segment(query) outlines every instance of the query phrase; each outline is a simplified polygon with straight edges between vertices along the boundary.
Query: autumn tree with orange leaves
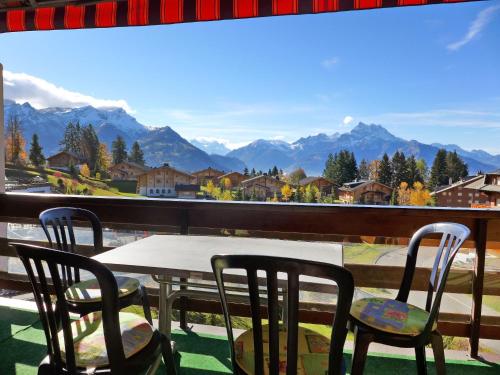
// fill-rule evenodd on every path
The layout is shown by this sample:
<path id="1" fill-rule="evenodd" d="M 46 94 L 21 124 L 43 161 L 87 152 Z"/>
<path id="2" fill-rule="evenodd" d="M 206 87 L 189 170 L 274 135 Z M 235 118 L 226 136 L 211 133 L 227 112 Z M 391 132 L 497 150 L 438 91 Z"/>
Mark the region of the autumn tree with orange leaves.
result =
<path id="1" fill-rule="evenodd" d="M 8 121 L 6 135 L 5 146 L 6 158 L 6 162 L 11 163 L 18 165 L 24 164 L 27 156 L 25 148 L 26 143 L 23 137 L 22 132 L 22 126 L 20 121 L 17 116 L 11 116 Z"/>

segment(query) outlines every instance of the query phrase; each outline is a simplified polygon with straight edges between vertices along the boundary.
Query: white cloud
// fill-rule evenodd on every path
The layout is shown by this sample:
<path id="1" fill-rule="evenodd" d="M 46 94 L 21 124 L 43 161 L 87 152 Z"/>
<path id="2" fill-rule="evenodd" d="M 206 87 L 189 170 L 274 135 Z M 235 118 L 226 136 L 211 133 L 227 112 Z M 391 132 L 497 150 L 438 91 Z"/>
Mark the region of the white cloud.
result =
<path id="1" fill-rule="evenodd" d="M 326 59 L 321 62 L 321 65 L 325 68 L 331 68 L 337 64 L 339 63 L 340 59 L 337 57 L 331 57 L 333 58 Z"/>
<path id="2" fill-rule="evenodd" d="M 454 51 L 459 49 L 470 42 L 474 39 L 479 36 L 482 31 L 493 19 L 497 11 L 500 10 L 500 5 L 495 5 L 484 9 L 478 13 L 476 17 L 470 25 L 468 30 L 463 38 L 453 43 L 447 45 L 447 49 Z"/>
<path id="3" fill-rule="evenodd" d="M 125 100 L 118 100 L 100 99 L 77 92 L 71 91 L 40 78 L 23 73 L 15 73 L 8 71 L 4 71 L 4 78 L 5 98 L 10 99 L 18 103 L 28 102 L 34 107 L 38 109 L 52 107 L 81 107 L 89 105 L 97 108 L 112 107 L 117 107 L 122 108 L 129 113 L 134 113 Z"/>
<path id="4" fill-rule="evenodd" d="M 354 120 L 355 119 L 351 116 L 345 116 L 343 120 L 343 124 L 346 125 L 350 125 Z"/>

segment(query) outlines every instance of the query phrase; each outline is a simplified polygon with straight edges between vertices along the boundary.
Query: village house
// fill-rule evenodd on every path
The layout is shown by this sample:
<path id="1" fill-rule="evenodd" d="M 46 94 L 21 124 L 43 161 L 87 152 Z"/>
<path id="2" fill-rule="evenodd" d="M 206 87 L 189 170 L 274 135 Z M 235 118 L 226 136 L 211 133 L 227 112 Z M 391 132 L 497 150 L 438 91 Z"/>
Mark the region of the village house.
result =
<path id="1" fill-rule="evenodd" d="M 265 175 L 261 175 L 242 181 L 241 186 L 242 186 L 244 195 L 247 197 L 255 196 L 257 199 L 264 200 L 268 198 L 272 198 L 276 195 L 278 198 L 281 197 L 281 188 L 286 184 L 278 179 L 277 178 Z"/>
<path id="2" fill-rule="evenodd" d="M 196 183 L 200 185 L 205 185 L 209 182 L 207 181 L 212 181 L 212 182 L 215 186 L 219 180 L 217 179 L 226 173 L 223 171 L 218 170 L 211 167 L 208 167 L 208 168 L 198 171 L 192 173 L 192 174 L 196 179 Z"/>
<path id="3" fill-rule="evenodd" d="M 303 187 L 310 185 L 316 186 L 320 192 L 324 195 L 330 195 L 335 192 L 333 191 L 334 187 L 333 182 L 321 176 L 310 176 L 312 177 L 307 177 L 299 181 L 299 185 Z"/>
<path id="4" fill-rule="evenodd" d="M 343 203 L 354 204 L 367 204 L 378 205 L 389 204 L 393 189 L 385 184 L 371 180 L 362 180 L 360 181 L 354 181 L 349 183 L 345 183 L 342 187 L 339 188 L 339 198 Z"/>
<path id="5" fill-rule="evenodd" d="M 487 188 L 487 185 L 484 183 L 485 175 L 480 175 L 476 176 L 469 176 L 455 183 L 439 187 L 430 195 L 435 199 L 436 206 L 449 207 L 481 207 L 490 206 L 489 198 L 486 192 L 479 190 L 483 186 Z"/>
<path id="6" fill-rule="evenodd" d="M 50 168 L 68 171 L 71 165 L 76 166 L 74 167 L 79 167 L 82 162 L 81 158 L 77 155 L 71 152 L 67 151 L 62 151 L 47 158 L 47 167 Z"/>
<path id="7" fill-rule="evenodd" d="M 487 197 L 485 204 L 491 208 L 495 208 L 500 209 L 500 169 L 493 172 L 487 173 L 481 176 L 481 178 L 470 183 L 465 186 L 466 189 L 474 190 Z M 475 202 L 471 205 L 474 207 Z"/>
<path id="8" fill-rule="evenodd" d="M 229 172 L 219 177 L 218 180 L 219 184 L 221 184 L 225 178 L 229 179 L 232 188 L 240 186 L 243 181 L 249 177 L 242 174 L 243 173 L 235 172 Z"/>
<path id="9" fill-rule="evenodd" d="M 111 166 L 108 171 L 112 180 L 121 180 L 132 181 L 137 180 L 137 177 L 150 169 L 149 167 L 132 162 L 124 161 L 126 162 L 119 163 Z"/>
<path id="10" fill-rule="evenodd" d="M 197 191 L 199 191 L 199 186 L 195 185 L 196 179 L 193 175 L 176 169 L 167 164 L 161 167 L 152 169 L 145 172 L 137 177 L 137 193 L 144 196 L 151 197 L 167 197 L 171 198 L 184 197 L 188 196 L 193 197 L 193 191 L 195 196 Z"/>

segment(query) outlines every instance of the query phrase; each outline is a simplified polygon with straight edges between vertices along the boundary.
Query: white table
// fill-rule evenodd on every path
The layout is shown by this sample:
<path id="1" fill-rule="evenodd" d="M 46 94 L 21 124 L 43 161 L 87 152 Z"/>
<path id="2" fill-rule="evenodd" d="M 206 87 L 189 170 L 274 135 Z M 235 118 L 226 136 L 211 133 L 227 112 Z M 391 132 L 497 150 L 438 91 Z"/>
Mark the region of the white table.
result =
<path id="1" fill-rule="evenodd" d="M 191 281 L 195 280 L 214 280 L 210 260 L 213 255 L 220 254 L 228 254 L 263 255 L 302 259 L 329 263 L 337 265 L 343 265 L 343 256 L 342 245 L 332 243 L 296 241 L 254 238 L 171 235 L 154 235 L 108 251 L 93 257 L 114 271 L 147 274 L 151 274 L 160 285 L 159 318 L 159 327 L 161 332 L 170 334 L 170 313 L 172 298 L 184 295 L 195 295 L 200 293 L 200 288 L 210 289 L 210 285 Z M 328 292 L 333 290 L 331 283 L 323 279 L 301 276 L 300 281 L 300 289 L 321 292 Z M 195 287 L 196 290 L 188 290 L 180 293 L 171 289 L 173 277 L 187 279 L 186 287 Z M 244 274 L 238 270 L 232 270 L 225 280 L 238 283 L 245 283 Z"/>

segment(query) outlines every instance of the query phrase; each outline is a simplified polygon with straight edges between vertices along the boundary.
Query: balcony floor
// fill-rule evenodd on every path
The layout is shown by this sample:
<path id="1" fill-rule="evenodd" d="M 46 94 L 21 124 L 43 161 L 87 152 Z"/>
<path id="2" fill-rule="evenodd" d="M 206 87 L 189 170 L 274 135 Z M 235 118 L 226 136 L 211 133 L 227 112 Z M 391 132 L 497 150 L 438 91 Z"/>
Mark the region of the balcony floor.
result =
<path id="1" fill-rule="evenodd" d="M 7 306 L 0 306 L 0 374 L 8 375 L 13 374 L 32 375 L 36 374 L 38 364 L 45 355 L 45 338 L 36 312 Z M 222 336 L 189 332 L 176 331 L 173 336 L 180 353 L 180 375 L 207 375 L 226 374 L 230 373 L 231 365 L 228 356 L 228 350 L 226 338 Z M 404 356 L 373 354 L 368 358 L 365 374 L 386 374 L 396 371 L 403 374 L 411 374 L 416 373 L 416 365 L 413 358 Z M 466 374 L 491 375 L 500 373 L 500 365 L 496 364 L 489 365 L 476 361 L 466 361 L 448 360 L 447 365 L 448 373 L 455 375 Z M 434 373 L 433 361 L 429 361 L 430 374 Z M 348 364 L 350 360 L 350 350 L 345 355 Z"/>

